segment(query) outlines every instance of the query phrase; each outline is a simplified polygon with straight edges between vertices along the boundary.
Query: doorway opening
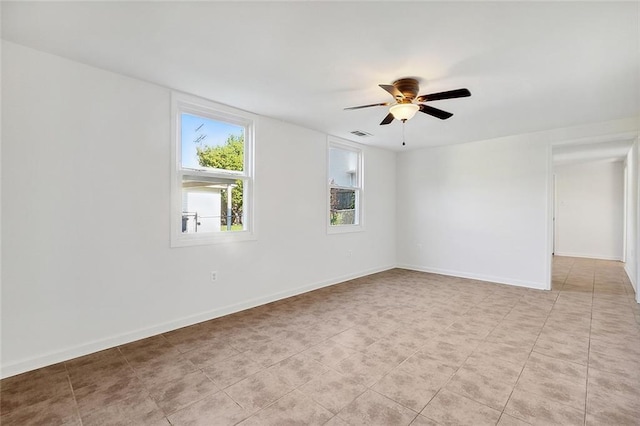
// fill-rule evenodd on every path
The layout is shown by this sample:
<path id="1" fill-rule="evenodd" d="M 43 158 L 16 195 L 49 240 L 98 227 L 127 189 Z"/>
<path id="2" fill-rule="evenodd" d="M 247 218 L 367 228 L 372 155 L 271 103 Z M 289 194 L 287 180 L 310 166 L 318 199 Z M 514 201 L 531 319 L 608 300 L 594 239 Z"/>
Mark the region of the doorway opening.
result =
<path id="1" fill-rule="evenodd" d="M 553 256 L 566 256 L 613 260 L 623 262 L 628 261 L 628 244 L 637 244 L 637 232 L 636 227 L 629 228 L 628 223 L 638 220 L 637 208 L 630 218 L 629 202 L 638 202 L 628 187 L 629 178 L 626 163 L 632 149 L 636 143 L 636 134 L 621 134 L 601 137 L 551 143 L 549 179 L 549 221 L 550 225 L 549 264 L 553 265 Z M 553 279 L 553 270 L 551 265 L 548 288 L 552 289 Z"/>

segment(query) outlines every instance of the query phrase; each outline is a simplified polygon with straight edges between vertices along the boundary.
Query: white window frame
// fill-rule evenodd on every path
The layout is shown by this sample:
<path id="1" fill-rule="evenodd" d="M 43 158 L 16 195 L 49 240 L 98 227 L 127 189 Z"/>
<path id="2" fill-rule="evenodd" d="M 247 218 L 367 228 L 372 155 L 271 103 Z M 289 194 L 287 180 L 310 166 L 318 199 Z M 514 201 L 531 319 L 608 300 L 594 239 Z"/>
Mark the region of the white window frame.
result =
<path id="1" fill-rule="evenodd" d="M 325 213 L 327 232 L 329 234 L 335 234 L 355 232 L 360 232 L 364 230 L 365 213 L 364 166 L 364 155 L 362 146 L 353 142 L 338 138 L 333 136 L 329 136 L 327 144 L 326 173 L 326 183 L 327 181 Z M 330 181 L 330 150 L 333 148 L 354 152 L 358 155 L 355 186 L 351 187 L 343 187 L 336 185 L 332 185 Z M 331 200 L 331 188 L 355 189 L 356 193 L 356 216 L 357 224 L 349 225 L 332 225 L 330 220 Z"/>
<path id="2" fill-rule="evenodd" d="M 254 209 L 255 180 L 254 175 L 254 148 L 255 126 L 254 117 L 250 114 L 217 104 L 201 98 L 172 91 L 171 102 L 171 196 L 171 247 L 182 247 L 214 244 L 227 242 L 256 240 Z M 181 224 L 182 212 L 182 181 L 184 175 L 217 178 L 237 178 L 243 180 L 243 222 L 245 229 L 241 231 L 214 232 L 204 233 L 183 233 Z M 244 171 L 229 171 L 207 168 L 195 170 L 182 167 L 181 148 L 181 113 L 191 114 L 244 127 Z"/>

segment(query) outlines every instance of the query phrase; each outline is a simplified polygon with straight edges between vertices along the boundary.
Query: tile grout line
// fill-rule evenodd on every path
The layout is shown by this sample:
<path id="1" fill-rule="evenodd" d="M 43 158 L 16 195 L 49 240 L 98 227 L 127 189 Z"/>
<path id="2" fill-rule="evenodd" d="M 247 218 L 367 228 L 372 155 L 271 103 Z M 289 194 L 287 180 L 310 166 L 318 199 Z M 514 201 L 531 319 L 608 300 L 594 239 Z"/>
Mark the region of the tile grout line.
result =
<path id="1" fill-rule="evenodd" d="M 383 394 L 382 394 L 371 388 L 366 389 L 368 390 L 375 393 L 380 396 L 385 398 L 392 402 L 401 406 L 402 407 L 407 409 L 412 412 L 416 414 L 411 420 L 411 423 L 408 424 L 411 425 L 420 414 L 420 411 L 417 411 L 412 408 L 408 407 L 405 405 Z"/>
<path id="2" fill-rule="evenodd" d="M 75 393 L 75 392 L 71 379 L 69 370 L 67 366 L 67 361 L 63 361 L 62 363 L 64 367 L 67 377 L 67 381 L 70 388 L 71 392 L 74 402 L 74 407 L 81 426 L 83 425 L 82 416 L 81 418 L 79 407 Z"/>
<path id="3" fill-rule="evenodd" d="M 131 370 L 136 378 L 138 380 L 145 391 L 147 396 L 154 404 L 159 411 L 164 415 L 163 418 L 170 424 L 168 417 L 164 410 L 157 404 L 156 400 L 152 397 L 148 387 L 145 383 L 140 377 L 137 371 L 131 364 L 127 358 L 121 350 L 121 346 L 116 346 L 117 350 L 120 354 L 121 357 L 125 360 L 126 364 Z M 162 338 L 166 341 L 166 338 L 161 334 Z M 174 346 L 167 341 L 172 348 Z"/>
<path id="4" fill-rule="evenodd" d="M 508 404 L 519 381 L 529 359 L 531 354 L 534 350 L 536 344 L 542 331 L 548 320 L 562 290 L 561 288 L 557 294 L 551 307 L 538 333 L 527 358 L 513 387 L 507 401 L 504 406 L 499 419 L 500 420 L 505 413 L 505 410 Z M 573 269 L 573 264 L 576 262 L 573 262 L 571 267 L 567 273 L 562 283 L 563 288 L 570 274 L 571 269 Z M 519 419 L 521 420 L 527 422 L 523 419 Z M 515 418 L 519 418 L 515 416 Z"/>
<path id="5" fill-rule="evenodd" d="M 311 345 L 304 348 L 298 352 L 287 357 L 267 367 L 249 357 L 254 362 L 263 367 L 260 371 L 254 373 L 230 385 L 225 388 L 221 388 L 220 391 L 226 395 L 237 405 L 244 410 L 247 410 L 226 391 L 226 389 L 248 378 L 256 375 L 261 372 L 266 371 L 270 368 L 279 363 L 301 354 L 315 345 Z M 254 416 L 265 409 L 275 404 L 281 399 L 297 390 L 313 379 L 294 387 L 290 390 L 270 403 L 236 423 L 236 424 L 245 421 L 245 420 Z M 337 416 L 339 414 L 333 412 L 323 405 L 303 392 L 299 391 L 306 397 L 310 399 L 315 403 L 329 412 L 334 415 L 330 419 Z M 316 344 L 321 344 L 331 339 L 342 332 L 350 329 L 356 327 L 356 324 L 344 330 L 337 333 Z M 321 363 L 318 364 L 342 374 L 331 367 Z M 357 396 L 354 400 L 361 396 L 368 388 Z M 204 375 L 211 380 L 207 374 L 203 372 Z M 241 351 L 241 355 L 246 352 Z"/>
<path id="6" fill-rule="evenodd" d="M 375 382 L 369 386 L 365 386 L 365 390 L 355 397 L 352 402 L 361 397 L 365 393 L 369 390 L 392 401 L 397 404 L 415 413 L 417 413 L 412 420 L 412 422 L 419 416 L 422 410 L 416 412 L 413 408 L 408 407 L 401 403 L 387 396 L 380 393 L 373 389 L 375 385 L 386 377 L 396 368 L 400 367 L 405 361 L 413 356 L 422 350 L 427 344 L 426 343 L 421 346 L 415 350 L 395 367 L 391 369 L 386 372 Z M 330 366 L 323 364 L 321 364 L 333 371 L 341 375 L 345 374 L 334 368 L 334 366 Z M 346 406 L 333 416 L 341 419 L 338 415 Z M 378 339 L 377 341 L 367 346 L 367 348 L 372 345 L 381 340 L 382 339 Z M 362 354 L 363 352 L 357 349 L 356 352 Z M 439 391 L 429 400 L 429 403 L 435 396 Z M 326 342 L 336 335 L 331 337 L 325 340 Z M 428 401 L 423 408 L 428 405 Z M 328 409 L 324 405 L 323 408 Z M 321 406 L 323 405 L 317 402 Z M 340 334 L 339 332 L 335 335 Z M 451 326 L 450 324 L 447 328 Z M 453 372 L 452 376 L 455 374 Z M 350 402 L 347 406 L 351 404 Z M 386 309 L 388 310 L 392 308 Z M 350 355 L 352 356 L 356 354 Z M 300 387 L 304 385 L 298 386 Z"/>
<path id="7" fill-rule="evenodd" d="M 588 424 L 587 423 L 588 396 L 589 388 L 589 370 L 591 350 L 591 336 L 593 321 L 593 316 L 595 293 L 595 267 L 594 272 L 593 278 L 591 300 L 590 322 L 589 331 L 589 339 L 587 357 L 586 375 L 585 390 L 584 420 L 584 425 Z"/>
<path id="8" fill-rule="evenodd" d="M 80 422 L 80 426 L 82 426 L 83 422 L 82 418 L 80 414 L 79 407 L 75 393 L 66 364 L 64 362 L 65 370 L 67 373 L 67 381 L 70 388 L 71 392 L 74 402 L 74 407 L 77 415 Z"/>
<path id="9" fill-rule="evenodd" d="M 462 368 L 465 364 L 467 360 L 471 357 L 477 348 L 481 344 L 478 344 L 471 353 L 467 356 L 463 362 L 442 386 L 438 390 L 422 409 L 419 414 L 424 410 L 429 403 L 439 395 L 441 390 L 445 388 L 446 386 L 451 380 Z M 490 335 L 499 325 L 513 310 L 518 303 L 522 300 L 523 296 L 520 296 L 517 301 L 511 308 L 508 313 L 504 315 L 501 321 L 493 327 L 491 331 L 485 337 L 481 342 L 486 342 L 486 337 Z M 488 405 L 478 401 L 472 398 L 465 396 L 453 391 L 448 390 L 448 391 L 462 397 L 470 399 L 475 402 L 479 404 L 483 405 L 496 411 L 499 411 Z M 504 408 L 507 406 L 505 402 L 505 407 L 501 410 L 500 415 L 497 422 L 499 422 L 501 417 L 504 412 Z M 481 302 L 487 299 L 492 296 L 496 292 L 494 292 L 484 298 L 483 298 Z M 431 420 L 435 420 L 430 418 Z"/>
<path id="10" fill-rule="evenodd" d="M 223 391 L 224 390 L 217 385 L 204 371 L 204 366 L 196 365 L 197 369 L 192 372 L 198 371 L 204 375 L 208 380 L 212 382 L 217 389 L 217 391 L 206 394 L 199 398 L 189 403 L 184 406 L 174 410 L 170 413 L 166 413 L 164 409 L 157 407 L 165 414 L 165 418 L 170 425 L 173 425 L 169 419 L 169 417 L 177 412 L 185 409 L 213 395 Z M 187 351 L 181 351 L 178 346 L 173 344 L 165 335 L 165 333 L 161 333 L 161 335 L 168 345 L 175 349 L 179 355 L 179 356 L 183 356 L 188 353 L 199 349 L 197 347 Z M 134 372 L 135 375 L 135 369 L 131 366 L 130 366 Z M 155 401 L 150 394 L 151 399 Z M 174 381 L 181 380 L 179 379 L 175 379 Z M 128 360 L 124 357 L 128 364 Z M 147 386 L 142 385 L 147 389 Z M 236 404 L 238 403 L 232 399 Z"/>

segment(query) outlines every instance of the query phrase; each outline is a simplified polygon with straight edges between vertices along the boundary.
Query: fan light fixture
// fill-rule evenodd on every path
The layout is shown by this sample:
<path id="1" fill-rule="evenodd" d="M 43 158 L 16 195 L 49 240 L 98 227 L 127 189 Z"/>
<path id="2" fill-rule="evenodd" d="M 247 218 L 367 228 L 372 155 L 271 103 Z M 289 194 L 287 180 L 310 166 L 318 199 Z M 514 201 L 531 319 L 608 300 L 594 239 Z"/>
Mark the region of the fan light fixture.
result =
<path id="1" fill-rule="evenodd" d="M 399 120 L 403 122 L 412 118 L 420 108 L 419 105 L 412 103 L 400 103 L 390 107 L 389 111 L 393 116 L 394 118 Z"/>

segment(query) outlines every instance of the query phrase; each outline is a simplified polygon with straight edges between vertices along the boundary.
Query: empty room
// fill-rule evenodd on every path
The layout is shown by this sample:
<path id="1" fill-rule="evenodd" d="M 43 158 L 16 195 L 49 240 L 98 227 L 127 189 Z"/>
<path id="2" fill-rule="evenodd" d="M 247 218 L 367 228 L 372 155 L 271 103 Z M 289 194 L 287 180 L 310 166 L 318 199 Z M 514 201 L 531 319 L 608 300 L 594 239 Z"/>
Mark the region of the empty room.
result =
<path id="1" fill-rule="evenodd" d="M 1 2 L 1 177 L 0 424 L 5 425 L 638 425 L 640 421 L 640 312 L 638 251 L 640 247 L 640 5 L 636 2 L 175 1 Z"/>

